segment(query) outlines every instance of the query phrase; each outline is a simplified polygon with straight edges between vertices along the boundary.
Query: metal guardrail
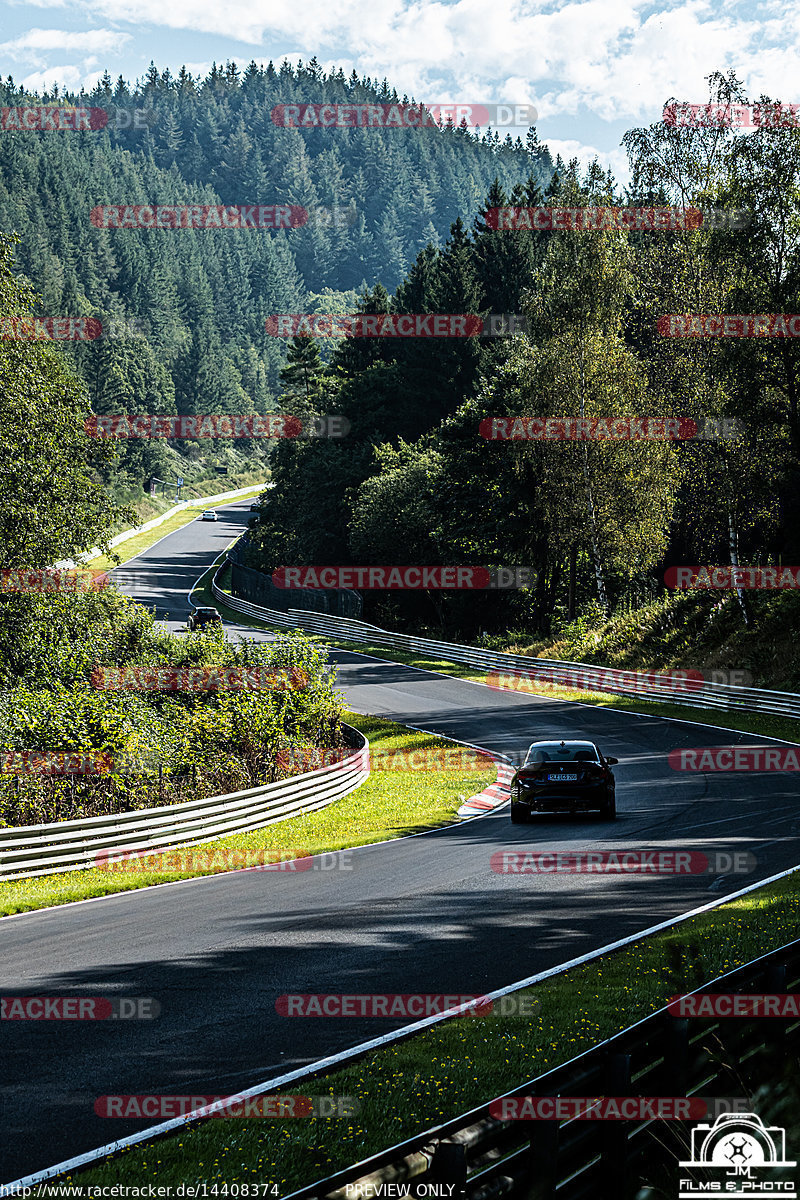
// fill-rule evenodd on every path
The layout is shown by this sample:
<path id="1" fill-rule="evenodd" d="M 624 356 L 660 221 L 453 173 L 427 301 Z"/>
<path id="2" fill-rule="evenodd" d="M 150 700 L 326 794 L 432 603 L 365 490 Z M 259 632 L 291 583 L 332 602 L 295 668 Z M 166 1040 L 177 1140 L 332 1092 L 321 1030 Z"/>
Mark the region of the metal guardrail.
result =
<path id="1" fill-rule="evenodd" d="M 229 550 L 227 556 L 231 569 L 230 586 L 231 594 L 241 600 L 279 611 L 286 611 L 290 605 L 305 611 L 360 620 L 363 610 L 363 598 L 360 592 L 345 588 L 334 589 L 304 588 L 287 590 L 274 585 L 271 576 L 246 565 L 242 554 L 248 550 L 249 531 L 243 534 Z"/>
<path id="2" fill-rule="evenodd" d="M 172 1118 L 13 1181 L 16 1186 L 30 1186 L 61 1177 L 123 1152 L 136 1145 L 166 1138 L 211 1115 L 217 1108 L 258 1096 L 273 1095 L 301 1085 L 304 1089 L 311 1081 L 326 1078 L 334 1071 L 369 1058 L 384 1047 L 409 1041 L 423 1031 L 453 1019 L 459 1013 L 457 1008 L 419 1019 L 411 1024 L 381 1035 L 302 1067 L 271 1077 L 207 1107 Z M 527 990 L 572 970 L 600 960 L 611 954 L 681 925 L 753 892 L 794 875 L 800 867 L 792 867 L 737 891 L 572 959 L 507 986 L 485 993 L 484 1000 L 495 1000 Z M 706 983 L 696 989 L 698 993 L 718 990 L 737 974 L 775 959 L 780 965 L 780 956 L 800 944 L 795 942 L 720 978 Z M 362 1169 L 380 1159 L 388 1161 L 404 1147 L 395 1146 L 372 1159 L 359 1163 L 348 1171 Z M 314 1194 L 330 1180 L 324 1180 L 303 1190 Z M 778 973 L 769 983 L 778 990 L 783 986 Z"/>
<path id="3" fill-rule="evenodd" d="M 0 828 L 0 880 L 12 880 L 93 867 L 114 851 L 159 851 L 201 844 L 227 835 L 249 831 L 327 806 L 359 787 L 370 775 L 368 740 L 357 730 L 344 724 L 345 735 L 355 752 L 339 763 L 273 783 L 233 793 L 148 809 L 31 826 Z"/>
<path id="4" fill-rule="evenodd" d="M 354 1196 L 374 1196 L 378 1184 L 387 1196 L 400 1192 L 385 1185 L 409 1187 L 409 1195 L 448 1195 L 454 1200 L 495 1200 L 500 1197 L 541 1200 L 618 1200 L 635 1194 L 638 1186 L 658 1183 L 660 1195 L 677 1195 L 677 1189 L 662 1191 L 668 1173 L 687 1155 L 689 1135 L 685 1123 L 660 1121 L 500 1120 L 490 1114 L 490 1102 L 291 1194 L 286 1200 L 349 1200 Z M 504 1096 L 623 1097 L 694 1097 L 740 1100 L 745 1110 L 750 1106 L 748 1094 L 779 1077 L 789 1055 L 800 1047 L 800 1019 L 674 1017 L 664 1008 L 563 1064 L 510 1091 Z M 697 994 L 741 992 L 790 993 L 800 991 L 800 941 L 796 941 L 696 989 Z M 430 1192 L 429 1184 L 450 1185 L 453 1191 Z"/>
<path id="5" fill-rule="evenodd" d="M 595 665 L 489 651 L 475 647 L 395 633 L 364 622 L 291 609 L 283 613 L 239 600 L 217 586 L 218 571 L 211 584 L 214 596 L 233 610 L 278 626 L 298 629 L 343 640 L 372 643 L 394 649 L 416 652 L 475 667 L 485 671 L 521 677 L 523 686 L 517 689 L 509 679 L 508 690 L 525 694 L 524 677 L 535 678 L 538 673 L 546 676 L 549 682 L 577 690 L 602 692 L 684 706 L 761 713 L 800 719 L 800 694 L 689 680 L 680 689 L 668 675 L 662 680 L 645 673 L 600 667 Z"/>

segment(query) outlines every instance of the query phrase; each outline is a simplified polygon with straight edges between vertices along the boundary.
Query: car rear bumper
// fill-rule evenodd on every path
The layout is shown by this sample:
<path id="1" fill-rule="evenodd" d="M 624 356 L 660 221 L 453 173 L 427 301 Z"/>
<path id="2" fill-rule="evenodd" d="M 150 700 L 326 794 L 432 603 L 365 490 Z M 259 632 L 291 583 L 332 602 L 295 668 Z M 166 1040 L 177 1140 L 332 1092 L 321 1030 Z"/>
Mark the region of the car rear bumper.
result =
<path id="1" fill-rule="evenodd" d="M 520 796 L 512 792 L 512 803 L 520 806 L 520 811 L 525 810 L 533 812 L 580 811 L 596 809 L 607 804 L 615 792 L 603 785 L 568 793 L 547 790 L 534 794 L 523 792 Z"/>

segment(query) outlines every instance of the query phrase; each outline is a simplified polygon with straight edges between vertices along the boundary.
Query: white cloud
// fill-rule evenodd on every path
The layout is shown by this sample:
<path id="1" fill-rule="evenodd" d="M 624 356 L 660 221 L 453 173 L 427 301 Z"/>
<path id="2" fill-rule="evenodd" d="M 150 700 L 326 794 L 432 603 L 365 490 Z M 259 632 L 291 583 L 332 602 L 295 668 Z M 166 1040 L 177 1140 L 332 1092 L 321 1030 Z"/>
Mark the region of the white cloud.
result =
<path id="1" fill-rule="evenodd" d="M 788 0 L 765 0 L 759 9 L 739 0 L 579 0 L 429 0 L 372 0 L 368 9 L 361 0 L 307 0 L 302 4 L 276 6 L 272 0 L 256 0 L 232 9 L 211 0 L 139 0 L 134 8 L 125 0 L 45 0 L 27 0 L 32 7 L 69 5 L 71 14 L 117 23 L 132 32 L 123 36 L 107 29 L 70 33 L 54 30 L 33 30 L 0 46 L 8 58 L 25 61 L 46 74 L 55 54 L 65 51 L 88 72 L 109 60 L 133 36 L 142 53 L 133 73 L 144 74 L 156 31 L 165 29 L 195 34 L 191 46 L 203 61 L 186 64 L 193 74 L 206 76 L 213 56 L 218 62 L 233 57 L 243 68 L 251 56 L 229 53 L 238 43 L 251 43 L 259 63 L 319 59 L 325 69 L 342 64 L 347 77 L 353 68 L 424 102 L 531 103 L 539 110 L 539 135 L 549 142 L 550 118 L 558 118 L 557 133 L 569 136 L 571 119 L 594 116 L 590 137 L 599 141 L 599 122 L 638 124 L 656 120 L 668 96 L 698 102 L 707 98 L 706 76 L 713 70 L 735 68 L 753 97 L 762 91 L 791 103 L 800 100 L 796 63 L 800 47 L 800 14 Z M 616 148 L 602 154 L 621 178 L 626 170 L 624 153 Z M 298 46 L 294 51 L 263 54 L 265 46 Z M 214 36 L 207 59 L 201 35 Z M 180 63 L 173 53 L 167 61 L 174 73 Z M 217 38 L 226 39 L 217 54 Z"/>
<path id="2" fill-rule="evenodd" d="M 35 72 L 22 79 L 21 86 L 26 90 L 32 92 L 50 92 L 57 83 L 61 90 L 79 90 L 83 77 L 82 69 L 74 65 L 66 65 L 55 68 L 51 68 Z"/>
<path id="3" fill-rule="evenodd" d="M 73 72 L 79 69 L 74 66 L 68 67 L 48 68 L 48 63 L 53 53 L 75 55 L 85 54 L 83 65 L 84 72 L 98 66 L 99 60 L 98 55 L 106 56 L 121 49 L 131 39 L 131 35 L 109 30 L 100 29 L 81 32 L 74 32 L 62 30 L 33 28 L 14 39 L 0 44 L 0 55 L 5 54 L 11 61 L 27 64 L 39 68 L 40 72 L 52 77 L 54 71 Z M 75 81 L 63 74 L 63 82 L 71 87 Z"/>
<path id="4" fill-rule="evenodd" d="M 554 160 L 559 153 L 566 164 L 573 158 L 577 158 L 583 168 L 587 168 L 596 157 L 602 170 L 607 171 L 610 167 L 618 184 L 627 182 L 629 178 L 629 168 L 627 154 L 622 148 L 607 150 L 573 140 L 554 139 L 546 138 L 545 141 Z"/>

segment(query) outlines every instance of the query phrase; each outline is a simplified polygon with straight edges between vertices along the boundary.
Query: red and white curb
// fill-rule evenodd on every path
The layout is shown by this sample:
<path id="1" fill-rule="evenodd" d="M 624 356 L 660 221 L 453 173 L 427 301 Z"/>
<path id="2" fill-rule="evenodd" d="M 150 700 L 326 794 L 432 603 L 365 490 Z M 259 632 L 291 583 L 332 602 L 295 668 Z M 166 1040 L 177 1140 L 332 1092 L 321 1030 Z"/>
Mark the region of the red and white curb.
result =
<path id="1" fill-rule="evenodd" d="M 483 815 L 499 807 L 510 799 L 510 787 L 515 771 L 510 761 L 473 743 L 450 737 L 439 732 L 420 727 L 404 722 L 407 727 L 475 750 L 497 765 L 497 777 L 495 782 L 489 785 L 481 792 L 469 798 L 456 812 L 458 818 L 467 818 Z"/>
<path id="2" fill-rule="evenodd" d="M 497 765 L 497 778 L 495 783 L 489 785 L 481 792 L 468 799 L 457 811 L 457 817 L 469 817 L 485 813 L 499 807 L 510 799 L 511 782 L 515 773 L 513 766 L 491 754 L 487 754 Z"/>

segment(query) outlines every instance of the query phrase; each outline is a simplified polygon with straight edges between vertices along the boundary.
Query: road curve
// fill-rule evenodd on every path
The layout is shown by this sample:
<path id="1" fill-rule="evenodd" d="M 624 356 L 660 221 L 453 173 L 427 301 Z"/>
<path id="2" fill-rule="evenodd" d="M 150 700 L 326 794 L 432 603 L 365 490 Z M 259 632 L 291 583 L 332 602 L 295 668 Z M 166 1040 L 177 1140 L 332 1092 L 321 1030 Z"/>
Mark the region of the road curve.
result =
<path id="1" fill-rule="evenodd" d="M 507 753 L 520 752 L 535 738 L 589 736 L 622 761 L 616 769 L 619 818 L 613 826 L 594 818 L 542 817 L 529 826 L 510 826 L 507 809 L 462 825 L 350 852 L 339 868 L 298 873 L 236 872 L 4 919 L 0 924 L 4 995 L 113 994 L 156 997 L 163 1009 L 153 1022 L 4 1022 L 3 1125 L 0 1178 L 10 1181 L 153 1123 L 96 1117 L 94 1099 L 110 1093 L 216 1094 L 232 1092 L 405 1023 L 399 1020 L 287 1018 L 276 1013 L 276 998 L 285 993 L 443 992 L 476 994 L 506 984 L 669 918 L 794 864 L 800 788 L 793 775 L 680 775 L 669 769 L 666 756 L 672 748 L 763 741 L 702 726 L 510 693 L 345 651 L 331 650 L 340 686 L 355 710 L 374 713 Z M 550 851 L 581 848 L 749 850 L 758 860 L 749 876 L 502 875 L 491 871 L 490 856 L 500 848 L 529 847 Z M 176 627 L 186 621 L 188 587 L 247 521 L 248 504 L 240 503 L 221 509 L 218 524 L 187 524 L 118 572 L 121 586 Z M 241 626 L 230 626 L 231 635 L 269 637 Z"/>

